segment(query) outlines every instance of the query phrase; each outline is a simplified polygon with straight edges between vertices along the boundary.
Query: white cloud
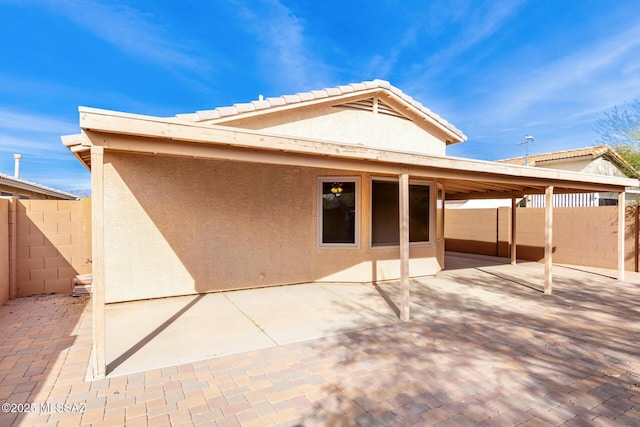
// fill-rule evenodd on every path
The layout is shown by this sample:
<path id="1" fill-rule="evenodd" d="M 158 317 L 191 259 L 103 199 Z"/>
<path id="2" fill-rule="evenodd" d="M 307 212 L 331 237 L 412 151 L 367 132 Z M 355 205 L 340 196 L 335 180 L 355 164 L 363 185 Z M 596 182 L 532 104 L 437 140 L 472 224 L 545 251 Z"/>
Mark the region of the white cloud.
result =
<path id="1" fill-rule="evenodd" d="M 266 74 L 266 79 L 273 83 L 278 89 L 286 87 L 304 90 L 323 87 L 326 81 L 324 77 L 325 64 L 314 56 L 308 47 L 303 20 L 296 16 L 294 12 L 277 0 L 265 0 L 260 2 L 257 8 L 252 9 L 236 2 L 232 2 L 239 8 L 241 19 L 245 22 L 247 31 L 255 36 L 259 44 L 263 46 L 260 50 L 261 59 L 263 63 L 261 72 Z"/>
<path id="2" fill-rule="evenodd" d="M 489 2 L 482 7 L 468 4 L 460 4 L 456 13 L 451 12 L 443 18 L 448 18 L 450 24 L 461 30 L 457 32 L 448 29 L 454 36 L 450 43 L 444 45 L 427 58 L 425 62 L 416 69 L 419 74 L 428 73 L 432 78 L 448 69 L 451 63 L 459 60 L 459 56 L 483 41 L 489 38 L 501 28 L 505 22 L 515 15 L 525 2 L 524 0 L 511 0 L 513 1 Z"/>
<path id="3" fill-rule="evenodd" d="M 77 132 L 79 126 L 75 123 L 72 123 L 49 117 L 35 114 L 22 113 L 0 109 L 0 128 L 12 133 L 23 132 L 29 132 L 39 134 L 53 134 L 57 135 Z"/>
<path id="4" fill-rule="evenodd" d="M 137 57 L 164 66 L 179 66 L 198 71 L 208 68 L 202 58 L 187 52 L 194 51 L 194 47 L 183 42 L 178 43 L 175 38 L 169 35 L 169 30 L 158 23 L 158 17 L 148 13 L 144 13 L 130 6 L 122 4 L 109 4 L 94 0 L 46 0 L 53 12 L 58 13 L 116 47 Z"/>
<path id="5" fill-rule="evenodd" d="M 640 27 L 635 27 L 626 31 L 618 33 L 602 41 L 587 45 L 580 50 L 534 72 L 528 79 L 522 76 L 508 80 L 507 84 L 497 90 L 501 95 L 494 98 L 491 103 L 502 112 L 504 117 L 512 117 L 543 103 L 558 101 L 571 103 L 579 99 L 579 105 L 586 106 L 586 111 L 606 109 L 630 96 L 640 96 L 640 86 L 635 85 L 639 79 L 620 79 L 620 71 L 639 67 L 640 61 Z"/>

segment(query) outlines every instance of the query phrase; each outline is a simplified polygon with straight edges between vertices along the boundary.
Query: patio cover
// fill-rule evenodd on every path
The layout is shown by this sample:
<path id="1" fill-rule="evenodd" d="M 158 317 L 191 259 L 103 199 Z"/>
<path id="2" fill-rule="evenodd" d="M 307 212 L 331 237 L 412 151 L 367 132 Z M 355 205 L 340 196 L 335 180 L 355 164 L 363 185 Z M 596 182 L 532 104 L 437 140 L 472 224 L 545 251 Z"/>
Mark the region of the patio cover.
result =
<path id="1" fill-rule="evenodd" d="M 87 169 L 91 170 L 91 148 L 96 147 L 111 150 L 242 161 L 315 167 L 337 168 L 357 171 L 398 174 L 402 172 L 415 177 L 433 178 L 443 180 L 447 199 L 500 198 L 521 197 L 526 194 L 544 194 L 547 187 L 554 186 L 554 193 L 597 192 L 622 192 L 627 187 L 638 185 L 638 180 L 632 179 L 513 165 L 446 156 L 428 155 L 379 149 L 356 145 L 278 135 L 224 126 L 185 122 L 175 118 L 162 118 L 80 107 L 80 125 L 85 135 L 63 136 L 64 143 Z"/>
<path id="2" fill-rule="evenodd" d="M 102 216 L 104 203 L 103 182 L 103 150 L 249 162 L 339 169 L 372 173 L 391 174 L 399 177 L 401 208 L 401 241 L 400 248 L 402 297 L 401 318 L 409 320 L 409 280 L 408 187 L 409 177 L 436 179 L 444 183 L 445 199 L 510 198 L 515 206 L 515 198 L 530 194 L 546 194 L 547 202 L 545 228 L 545 293 L 551 293 L 552 205 L 551 201 L 553 193 L 608 192 L 618 193 L 620 204 L 618 220 L 618 279 L 624 278 L 624 188 L 639 186 L 638 180 L 633 179 L 513 165 L 444 156 L 428 155 L 379 149 L 356 145 L 272 134 L 226 126 L 189 122 L 175 118 L 161 118 L 80 107 L 80 126 L 83 134 L 63 137 L 63 142 L 92 173 L 93 212 L 94 336 L 94 376 L 105 376 L 104 353 L 104 288 Z M 512 250 L 512 262 L 515 262 L 515 241 Z"/>

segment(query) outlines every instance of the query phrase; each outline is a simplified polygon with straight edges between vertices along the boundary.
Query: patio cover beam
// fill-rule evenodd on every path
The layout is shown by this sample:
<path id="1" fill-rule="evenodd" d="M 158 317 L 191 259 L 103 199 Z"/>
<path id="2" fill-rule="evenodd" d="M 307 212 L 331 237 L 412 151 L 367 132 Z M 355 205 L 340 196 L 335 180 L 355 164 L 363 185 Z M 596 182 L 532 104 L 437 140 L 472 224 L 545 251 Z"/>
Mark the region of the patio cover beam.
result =
<path id="1" fill-rule="evenodd" d="M 105 292 L 104 267 L 104 148 L 99 146 L 92 146 L 91 151 L 92 217 L 92 311 L 93 342 L 92 355 L 93 378 L 97 379 L 106 377 L 105 324 Z"/>
<path id="2" fill-rule="evenodd" d="M 510 228 L 511 236 L 511 248 L 510 252 L 511 258 L 511 265 L 515 265 L 517 261 L 517 253 L 516 255 L 517 247 L 516 232 L 517 228 L 516 223 L 516 212 L 517 200 L 515 197 L 511 199 L 511 230 Z"/>
<path id="3" fill-rule="evenodd" d="M 547 186 L 545 193 L 545 247 L 544 252 L 545 268 L 544 291 L 545 294 L 552 294 L 552 268 L 553 236 L 553 198 L 554 186 Z"/>
<path id="4" fill-rule="evenodd" d="M 410 264 L 409 260 L 410 256 L 409 250 L 410 246 L 409 242 L 410 238 L 409 233 L 409 175 L 405 173 L 399 175 L 399 200 L 400 254 L 401 298 L 400 319 L 407 322 L 410 318 L 410 289 L 409 270 Z"/>
<path id="5" fill-rule="evenodd" d="M 626 236 L 625 229 L 626 231 L 625 220 L 626 213 L 625 200 L 625 192 L 618 192 L 618 225 L 617 236 L 618 240 L 617 251 L 617 278 L 620 282 L 625 280 L 625 240 Z"/>
<path id="6" fill-rule="evenodd" d="M 533 194 L 544 193 L 545 186 L 552 185 L 560 192 L 619 192 L 621 187 L 636 185 L 638 180 L 615 178 L 616 184 L 610 183 L 612 177 L 604 176 L 593 176 L 571 172 L 561 172 L 557 177 L 537 176 L 525 177 L 517 175 L 511 175 L 481 173 L 470 169 L 472 161 L 456 159 L 438 158 L 435 163 L 425 156 L 418 156 L 426 162 L 410 162 L 416 156 L 403 153 L 381 152 L 381 156 L 371 160 L 365 156 L 372 150 L 368 149 L 362 152 L 363 157 L 340 156 L 338 151 L 334 151 L 335 155 L 322 155 L 270 149 L 244 148 L 229 144 L 207 144 L 173 140 L 104 133 L 87 130 L 93 144 L 102 146 L 107 150 L 122 151 L 146 154 L 157 154 L 248 162 L 337 169 L 375 173 L 389 174 L 397 176 L 404 171 L 415 177 L 445 180 L 445 189 L 448 183 L 483 182 L 490 188 L 492 184 L 505 184 L 522 186 L 523 190 L 515 192 L 505 191 L 479 191 L 459 197 L 456 193 L 447 195 L 448 200 L 483 198 L 500 198 L 521 197 L 525 194 Z M 541 170 L 535 172 L 544 175 L 551 173 L 555 175 L 557 171 Z M 389 154 L 393 159 L 385 159 L 382 153 Z M 565 177 L 566 173 L 572 177 Z"/>

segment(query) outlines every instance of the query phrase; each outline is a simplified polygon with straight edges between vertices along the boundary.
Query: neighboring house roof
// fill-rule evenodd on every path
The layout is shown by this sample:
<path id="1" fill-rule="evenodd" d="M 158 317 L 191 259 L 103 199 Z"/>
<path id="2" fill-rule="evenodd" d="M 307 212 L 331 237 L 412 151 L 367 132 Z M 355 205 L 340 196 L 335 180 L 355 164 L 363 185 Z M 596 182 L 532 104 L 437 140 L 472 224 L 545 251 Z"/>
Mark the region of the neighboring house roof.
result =
<path id="1" fill-rule="evenodd" d="M 629 177 L 634 178 L 640 178 L 640 173 L 611 147 L 607 145 L 602 145 L 547 153 L 532 155 L 528 155 L 528 166 L 545 167 L 545 163 L 556 161 L 587 157 L 593 160 L 602 157 L 610 161 Z M 523 166 L 525 163 L 525 157 L 518 157 L 514 158 L 497 160 L 497 162 Z"/>
<path id="2" fill-rule="evenodd" d="M 384 114 L 406 116 L 407 112 L 389 105 L 377 96 L 383 93 L 397 103 L 401 103 L 405 109 L 411 109 L 414 113 L 444 130 L 450 135 L 447 144 L 461 143 L 467 139 L 463 132 L 413 98 L 391 84 L 387 81 L 377 79 L 372 81 L 351 84 L 271 98 L 255 100 L 248 103 L 241 103 L 193 113 L 175 115 L 177 119 L 193 122 L 207 122 L 211 124 L 222 124 L 227 121 L 234 120 L 258 114 L 268 114 L 299 107 L 320 103 L 331 103 L 342 102 L 341 106 L 359 109 L 375 109 Z M 371 98 L 371 103 L 364 102 Z"/>
<path id="3" fill-rule="evenodd" d="M 2 173 L 0 173 L 0 185 L 2 185 L 45 195 L 67 200 L 75 200 L 80 198 L 73 194 L 52 188 L 39 184 L 22 179 L 13 177 Z"/>

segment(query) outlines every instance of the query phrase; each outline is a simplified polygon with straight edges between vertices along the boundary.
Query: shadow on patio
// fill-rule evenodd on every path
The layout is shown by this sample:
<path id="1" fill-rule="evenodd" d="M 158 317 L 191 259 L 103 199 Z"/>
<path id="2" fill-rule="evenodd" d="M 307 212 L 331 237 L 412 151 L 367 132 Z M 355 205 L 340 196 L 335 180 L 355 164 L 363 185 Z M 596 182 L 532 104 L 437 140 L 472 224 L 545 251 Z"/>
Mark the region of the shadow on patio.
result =
<path id="1" fill-rule="evenodd" d="M 341 335 L 334 342 L 312 342 L 318 359 L 333 358 L 333 365 L 324 365 L 323 377 L 330 379 L 323 386 L 324 395 L 297 424 L 302 426 L 321 422 L 327 425 L 347 425 L 428 424 L 446 420 L 451 425 L 517 425 L 526 422 L 559 425 L 571 420 L 577 425 L 608 425 L 615 419 L 619 424 L 638 425 L 640 393 L 640 307 L 637 302 L 638 286 L 613 280 L 603 275 L 559 266 L 554 268 L 555 290 L 552 296 L 542 295 L 543 264 L 525 263 L 515 266 L 498 264 L 489 259 L 461 259 L 449 256 L 448 262 L 468 263 L 469 267 L 440 272 L 437 277 L 412 282 L 412 321 Z M 397 301 L 396 287 L 388 290 Z"/>

